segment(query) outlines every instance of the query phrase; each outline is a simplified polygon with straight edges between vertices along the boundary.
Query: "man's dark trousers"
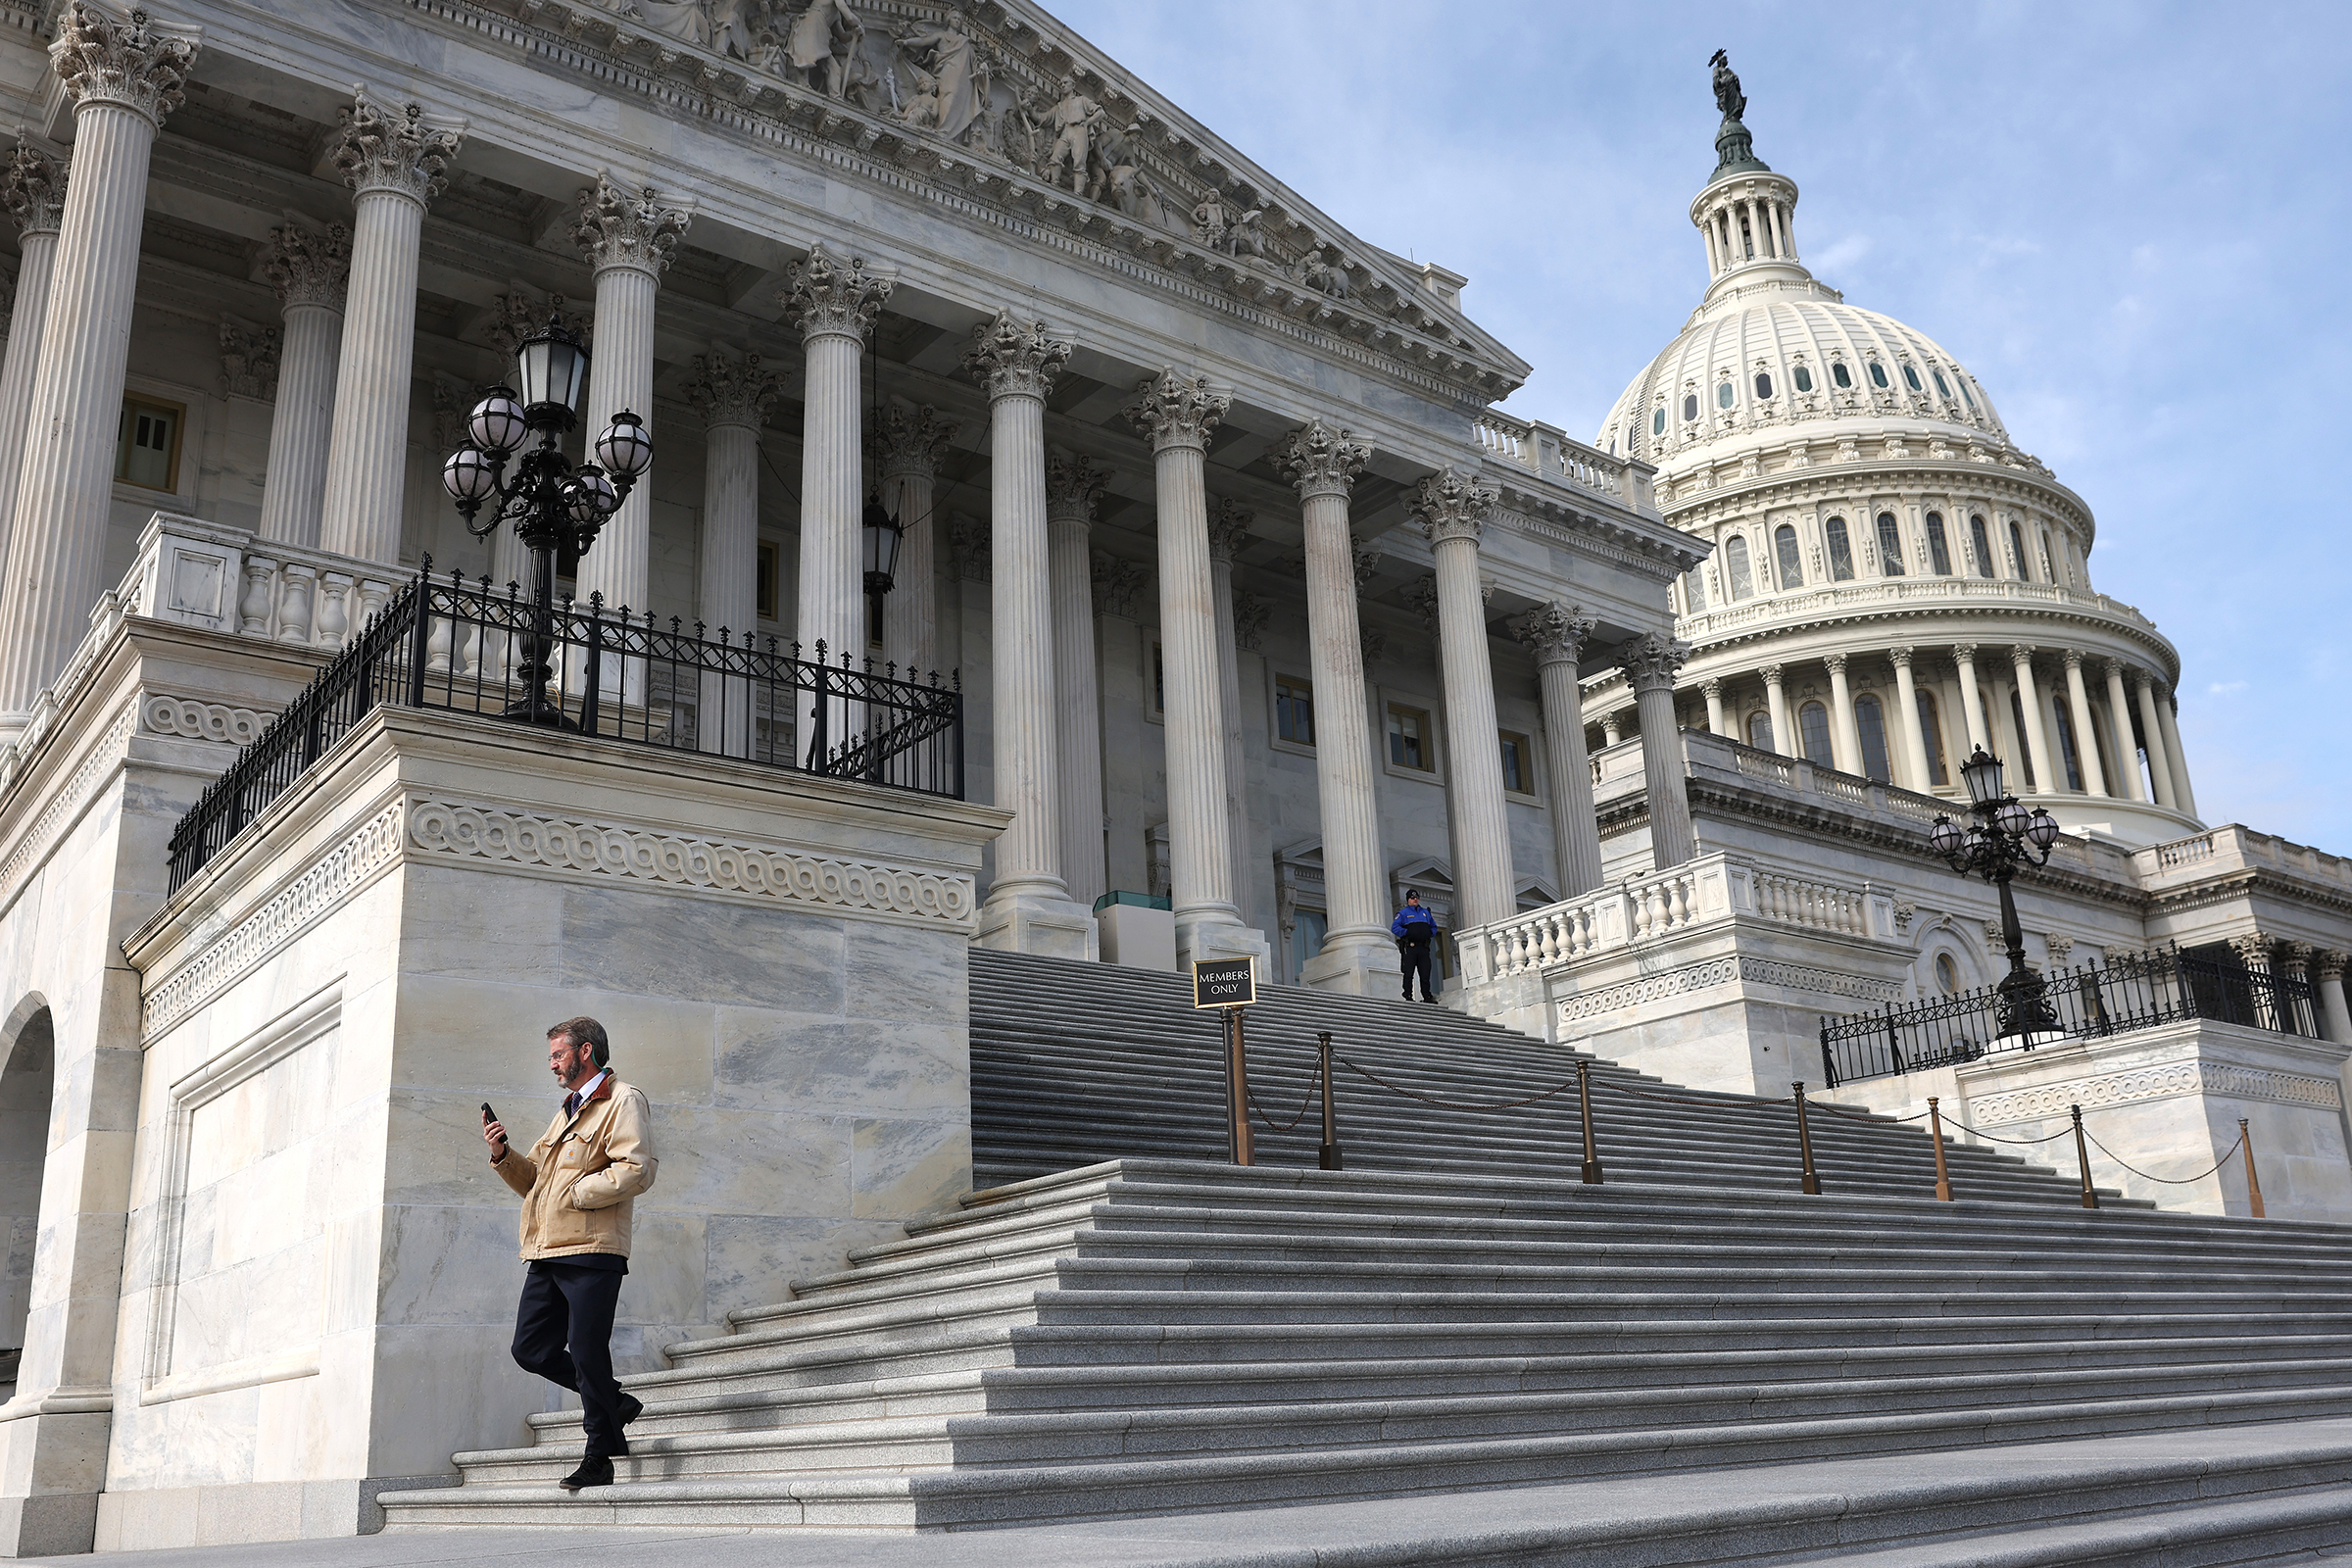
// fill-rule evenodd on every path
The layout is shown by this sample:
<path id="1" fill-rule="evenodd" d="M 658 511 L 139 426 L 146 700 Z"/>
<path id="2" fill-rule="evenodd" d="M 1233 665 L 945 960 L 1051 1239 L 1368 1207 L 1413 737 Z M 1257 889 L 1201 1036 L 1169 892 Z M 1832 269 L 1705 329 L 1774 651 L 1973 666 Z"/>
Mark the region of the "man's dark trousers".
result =
<path id="1" fill-rule="evenodd" d="M 592 1458 L 623 1455 L 629 1452 L 618 1412 L 622 1396 L 612 1373 L 610 1340 L 624 1271 L 542 1258 L 529 1264 L 517 1313 L 512 1355 L 519 1366 L 581 1395 L 586 1434 L 585 1455 Z"/>
<path id="2" fill-rule="evenodd" d="M 1422 1001 L 1435 1001 L 1434 972 L 1434 945 L 1426 943 L 1418 944 L 1406 943 L 1401 950 L 1403 964 L 1403 998 L 1410 1001 L 1413 996 L 1413 977 L 1417 973 L 1420 978 Z"/>

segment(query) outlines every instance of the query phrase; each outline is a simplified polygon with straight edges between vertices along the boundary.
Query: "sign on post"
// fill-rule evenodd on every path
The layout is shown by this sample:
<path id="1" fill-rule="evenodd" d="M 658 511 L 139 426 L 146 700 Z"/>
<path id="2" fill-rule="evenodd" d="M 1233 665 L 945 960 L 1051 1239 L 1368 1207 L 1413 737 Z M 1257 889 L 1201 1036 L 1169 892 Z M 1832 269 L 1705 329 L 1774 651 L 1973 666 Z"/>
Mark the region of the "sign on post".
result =
<path id="1" fill-rule="evenodd" d="M 1254 1004 L 1254 960 L 1249 957 L 1222 959 L 1198 959 L 1193 962 L 1196 1009 L 1241 1007 Z"/>

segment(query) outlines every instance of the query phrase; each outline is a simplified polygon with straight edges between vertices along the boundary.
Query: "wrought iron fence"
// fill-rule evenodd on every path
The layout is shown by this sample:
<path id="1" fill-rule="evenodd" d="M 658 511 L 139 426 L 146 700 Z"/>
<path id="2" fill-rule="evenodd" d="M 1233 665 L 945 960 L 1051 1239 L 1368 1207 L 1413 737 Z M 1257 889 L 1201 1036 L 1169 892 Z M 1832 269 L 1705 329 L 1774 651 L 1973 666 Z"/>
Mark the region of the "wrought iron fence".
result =
<path id="1" fill-rule="evenodd" d="M 499 716 L 635 745 L 735 758 L 772 766 L 959 800 L 963 795 L 963 702 L 958 683 L 899 678 L 894 668 L 826 661 L 822 643 L 808 661 L 799 645 L 752 635 L 711 639 L 672 618 L 665 624 L 565 601 L 545 617 L 512 587 L 502 594 L 454 574 L 409 582 L 201 796 L 170 840 L 171 885 L 174 892 L 376 706 L 389 705 Z M 543 638 L 549 674 L 543 685 L 528 679 Z"/>
<path id="2" fill-rule="evenodd" d="M 2126 956 L 2045 975 L 2046 999 L 2056 1018 L 2051 1028 L 2029 1035 L 2000 1034 L 1998 987 L 1986 987 L 1930 1001 L 1821 1022 L 1824 1072 L 1829 1085 L 1966 1062 L 1996 1053 L 2027 1050 L 2067 1039 L 2098 1037 L 2199 1017 L 2294 1034 L 2315 1033 L 2315 991 L 2311 984 L 2253 966 L 2188 955 L 2175 948 Z"/>

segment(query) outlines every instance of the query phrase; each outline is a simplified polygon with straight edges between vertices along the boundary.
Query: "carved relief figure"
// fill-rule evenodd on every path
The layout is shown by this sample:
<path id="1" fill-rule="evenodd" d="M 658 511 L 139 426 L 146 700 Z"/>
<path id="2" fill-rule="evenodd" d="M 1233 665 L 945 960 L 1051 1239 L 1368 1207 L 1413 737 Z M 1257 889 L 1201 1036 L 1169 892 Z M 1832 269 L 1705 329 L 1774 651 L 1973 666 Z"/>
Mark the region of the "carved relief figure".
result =
<path id="1" fill-rule="evenodd" d="M 1062 97 L 1046 112 L 1043 127 L 1054 135 L 1040 175 L 1050 183 L 1058 184 L 1065 165 L 1070 172 L 1069 188 L 1076 194 L 1085 185 L 1091 141 L 1097 127 L 1104 118 L 1104 112 L 1097 102 L 1079 92 L 1075 78 L 1065 75 L 1059 84 Z"/>
<path id="2" fill-rule="evenodd" d="M 638 21 L 652 30 L 699 46 L 709 46 L 713 40 L 710 0 L 604 0 L 605 8 Z"/>
<path id="3" fill-rule="evenodd" d="M 808 84 L 839 100 L 847 96 L 850 67 L 865 27 L 846 0 L 812 0 L 808 9 L 795 19 L 786 39 L 784 65 L 805 74 Z"/>
<path id="4" fill-rule="evenodd" d="M 975 44 L 962 11 L 955 10 L 940 26 L 913 29 L 897 35 L 898 44 L 919 65 L 927 65 L 931 80 L 928 90 L 936 103 L 933 126 L 950 141 L 962 141 L 980 113 L 984 82 L 977 66 Z"/>
<path id="5" fill-rule="evenodd" d="M 1203 198 L 1193 211 L 1194 236 L 1197 242 L 1207 249 L 1222 251 L 1226 249 L 1226 236 L 1232 220 L 1232 213 L 1219 196 L 1213 192 Z"/>
<path id="6" fill-rule="evenodd" d="M 1261 226 L 1262 209 L 1252 208 L 1239 215 L 1227 231 L 1225 247 L 1228 253 L 1238 258 L 1246 253 L 1261 260 L 1268 257 Z"/>

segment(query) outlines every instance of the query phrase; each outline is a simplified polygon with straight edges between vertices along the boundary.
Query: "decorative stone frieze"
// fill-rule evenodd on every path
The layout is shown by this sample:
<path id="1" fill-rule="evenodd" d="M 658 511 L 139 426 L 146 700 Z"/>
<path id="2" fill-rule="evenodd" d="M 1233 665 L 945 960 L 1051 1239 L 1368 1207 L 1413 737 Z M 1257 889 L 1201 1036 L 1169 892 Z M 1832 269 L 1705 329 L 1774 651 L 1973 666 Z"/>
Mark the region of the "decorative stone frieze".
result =
<path id="1" fill-rule="evenodd" d="M 244 746 L 256 740 L 275 713 L 152 692 L 143 696 L 138 707 L 139 727 L 146 733 Z"/>
<path id="2" fill-rule="evenodd" d="M 1271 455 L 1276 471 L 1296 486 L 1302 500 L 1318 495 L 1348 496 L 1355 478 L 1370 460 L 1371 448 L 1352 439 L 1348 429 L 1335 430 L 1318 418 L 1293 432 L 1275 447 Z"/>
<path id="3" fill-rule="evenodd" d="M 868 340 L 881 306 L 895 288 L 895 280 L 860 257 L 840 258 L 820 242 L 812 245 L 807 258 L 794 266 L 778 299 L 806 340 L 829 335 L 851 337 L 861 345 Z"/>
<path id="4" fill-rule="evenodd" d="M 291 222 L 272 229 L 261 257 L 261 272 L 283 307 L 319 306 L 340 311 L 344 306 L 352 257 L 352 230 L 339 222 L 322 232 Z"/>
<path id="5" fill-rule="evenodd" d="M 1473 477 L 1450 466 L 1420 481 L 1412 513 L 1416 521 L 1432 544 L 1464 537 L 1474 542 L 1481 536 L 1489 514 L 1500 496 L 1498 490 L 1478 485 Z"/>
<path id="6" fill-rule="evenodd" d="M 577 192 L 579 215 L 570 236 L 596 271 L 618 268 L 641 271 L 658 277 L 670 264 L 672 252 L 691 224 L 689 210 L 662 206 L 653 187 L 621 188 L 601 172 L 595 186 Z"/>
<path id="7" fill-rule="evenodd" d="M 1595 625 L 1594 620 L 1581 614 L 1577 609 L 1550 602 L 1522 616 L 1513 629 L 1518 640 L 1535 654 L 1539 667 L 1562 662 L 1574 666 L 1580 660 L 1583 644 Z"/>
<path id="8" fill-rule="evenodd" d="M 934 477 L 939 463 L 951 449 L 959 424 L 940 418 L 932 405 L 913 407 L 894 402 L 883 411 L 876 429 L 866 436 L 867 454 L 879 464 L 881 478 Z M 1051 467 L 1049 464 L 1049 489 L 1051 494 Z"/>
<path id="9" fill-rule="evenodd" d="M 2065 1120 L 2074 1104 L 2087 1109 L 2198 1094 L 2232 1099 L 2261 1100 L 2334 1109 L 2342 1103 L 2341 1088 L 2334 1080 L 2215 1061 L 2194 1060 L 2173 1062 L 1974 1099 L 1968 1102 L 1975 1124 L 1998 1126 L 2037 1120 Z"/>
<path id="10" fill-rule="evenodd" d="M 782 390 L 780 379 L 765 368 L 760 355 L 749 354 L 739 361 L 713 354 L 695 357 L 692 375 L 682 389 L 688 402 L 703 413 L 707 426 L 737 425 L 757 429 L 763 421 L 765 411 Z"/>
<path id="11" fill-rule="evenodd" d="M 971 344 L 962 358 L 961 368 L 983 384 L 992 400 L 1015 395 L 1044 399 L 1067 362 L 1073 346 L 1053 336 L 1045 321 L 1025 322 L 1014 318 L 1009 311 L 1000 311 L 995 318 L 975 328 Z"/>
<path id="12" fill-rule="evenodd" d="M 1137 397 L 1122 408 L 1122 416 L 1150 440 L 1155 453 L 1177 447 L 1204 452 L 1208 434 L 1220 421 L 1230 406 L 1230 396 L 1201 375 L 1169 368 L 1140 383 Z"/>
<path id="13" fill-rule="evenodd" d="M 1110 475 L 1083 456 L 1049 455 L 1045 465 L 1046 505 L 1049 521 L 1093 522 L 1097 505 L 1107 484 Z M 1099 555 L 1094 559 L 1098 567 L 1104 558 Z"/>
<path id="14" fill-rule="evenodd" d="M 427 117 L 421 105 L 413 102 L 387 114 L 363 92 L 339 114 L 341 136 L 332 154 L 332 164 L 357 193 L 392 192 L 424 206 L 445 187 L 445 167 L 463 146 L 463 131 Z"/>
<path id="15" fill-rule="evenodd" d="M 17 224 L 21 235 L 59 232 L 69 176 L 69 164 L 52 158 L 27 143 L 21 142 L 13 152 L 6 171 L 0 173 L 0 205 L 5 205 Z"/>
<path id="16" fill-rule="evenodd" d="M 145 10 L 133 10 L 123 17 L 108 9 L 74 0 L 59 19 L 50 54 L 54 71 L 74 103 L 106 102 L 133 111 L 158 125 L 182 102 L 184 83 L 199 47 L 196 29 L 156 22 Z"/>

